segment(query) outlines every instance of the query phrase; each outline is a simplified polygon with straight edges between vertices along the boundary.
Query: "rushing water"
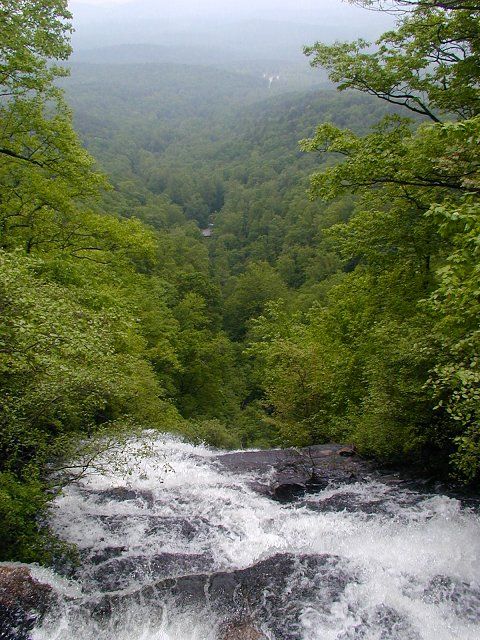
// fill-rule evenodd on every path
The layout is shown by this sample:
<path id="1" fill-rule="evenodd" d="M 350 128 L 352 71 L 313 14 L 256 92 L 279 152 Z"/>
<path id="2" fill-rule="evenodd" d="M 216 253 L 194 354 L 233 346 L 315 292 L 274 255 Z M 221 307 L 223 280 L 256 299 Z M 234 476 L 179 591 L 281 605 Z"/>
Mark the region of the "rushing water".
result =
<path id="1" fill-rule="evenodd" d="M 266 638 L 288 640 L 478 640 L 480 636 L 480 518 L 472 509 L 464 508 L 458 500 L 439 495 L 424 495 L 378 480 L 333 486 L 283 504 L 254 492 L 249 485 L 252 477 L 232 474 L 218 463 L 218 453 L 203 447 L 195 447 L 168 437 L 155 440 L 149 453 L 137 460 L 139 444 L 132 442 L 123 455 L 133 466 L 127 473 L 123 467 L 93 475 L 69 487 L 55 505 L 51 521 L 62 538 L 78 545 L 83 561 L 74 581 L 48 577 L 60 595 L 59 605 L 34 633 L 34 640 L 215 640 L 225 637 L 225 625 L 232 620 L 251 619 Z M 213 580 L 207 576 L 223 571 Z"/>

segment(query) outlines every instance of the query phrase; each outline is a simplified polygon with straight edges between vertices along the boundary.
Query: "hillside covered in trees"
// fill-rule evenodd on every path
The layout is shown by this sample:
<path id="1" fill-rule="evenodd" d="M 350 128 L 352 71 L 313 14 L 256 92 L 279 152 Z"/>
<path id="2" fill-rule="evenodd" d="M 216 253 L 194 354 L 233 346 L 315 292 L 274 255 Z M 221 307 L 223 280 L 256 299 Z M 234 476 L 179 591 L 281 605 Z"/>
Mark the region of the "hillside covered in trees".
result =
<path id="1" fill-rule="evenodd" d="M 479 269 L 480 213 L 478 195 L 480 8 L 474 3 L 393 1 L 399 23 L 372 47 L 363 42 L 311 45 L 306 52 L 319 75 L 318 84 L 308 75 L 276 84 L 252 71 L 170 62 L 73 63 L 69 78 L 65 69 L 70 52 L 67 2 L 12 0 L 0 4 L 0 302 L 2 310 L 0 340 L 0 558 L 47 562 L 59 551 L 40 517 L 63 483 L 59 472 L 75 460 L 68 477 L 81 473 L 98 452 L 138 430 L 172 431 L 192 440 L 226 448 L 304 446 L 334 441 L 354 444 L 360 453 L 386 464 L 402 464 L 466 483 L 477 484 L 480 472 Z"/>

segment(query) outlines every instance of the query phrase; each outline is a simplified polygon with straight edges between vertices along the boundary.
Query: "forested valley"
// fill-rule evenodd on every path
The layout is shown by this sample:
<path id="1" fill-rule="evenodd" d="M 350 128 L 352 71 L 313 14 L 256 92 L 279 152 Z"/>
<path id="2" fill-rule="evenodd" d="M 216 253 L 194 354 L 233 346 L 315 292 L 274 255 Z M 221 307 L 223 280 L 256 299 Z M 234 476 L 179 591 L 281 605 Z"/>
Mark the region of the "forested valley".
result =
<path id="1" fill-rule="evenodd" d="M 395 2 L 401 8 L 396 29 L 383 35 L 374 48 L 363 42 L 328 44 L 305 42 L 307 58 L 279 79 L 264 78 L 262 65 L 233 69 L 172 62 L 137 62 L 134 48 L 121 62 L 69 62 L 69 13 L 65 1 L 11 0 L 0 2 L 0 385 L 0 560 L 48 562 L 61 551 L 41 516 L 61 488 L 58 474 L 72 459 L 80 462 L 70 473 L 79 475 L 101 449 L 143 429 L 177 433 L 191 441 L 228 449 L 303 446 L 333 442 L 352 444 L 363 457 L 475 486 L 480 476 L 479 383 L 480 252 L 479 163 L 480 7 L 474 2 Z"/>

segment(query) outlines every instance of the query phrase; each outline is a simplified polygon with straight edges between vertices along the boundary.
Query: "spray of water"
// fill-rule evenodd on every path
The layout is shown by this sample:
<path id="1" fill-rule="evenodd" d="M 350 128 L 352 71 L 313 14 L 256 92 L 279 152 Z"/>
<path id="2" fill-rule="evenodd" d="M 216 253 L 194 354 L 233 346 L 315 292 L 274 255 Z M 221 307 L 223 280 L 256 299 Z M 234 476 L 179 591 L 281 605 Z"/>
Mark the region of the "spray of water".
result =
<path id="1" fill-rule="evenodd" d="M 239 605 L 238 593 L 251 593 L 248 606 L 254 611 L 256 627 L 268 638 L 279 640 L 478 640 L 480 633 L 480 517 L 471 509 L 463 508 L 459 501 L 442 495 L 423 495 L 378 480 L 334 486 L 283 505 L 250 489 L 251 476 L 230 474 L 221 464 L 221 456 L 207 448 L 193 446 L 170 437 L 156 437 L 147 456 L 138 457 L 139 441 L 132 441 L 123 454 L 124 462 L 109 473 L 104 469 L 68 487 L 55 504 L 52 514 L 53 529 L 64 539 L 79 546 L 83 561 L 73 583 L 43 572 L 41 579 L 50 582 L 59 593 L 59 605 L 34 633 L 35 640 L 219 640 L 226 620 L 233 617 Z M 215 583 L 206 581 L 198 598 L 190 576 L 206 576 L 222 572 L 243 584 L 233 590 L 230 604 L 228 581 L 221 583 L 224 596 L 214 603 Z"/>

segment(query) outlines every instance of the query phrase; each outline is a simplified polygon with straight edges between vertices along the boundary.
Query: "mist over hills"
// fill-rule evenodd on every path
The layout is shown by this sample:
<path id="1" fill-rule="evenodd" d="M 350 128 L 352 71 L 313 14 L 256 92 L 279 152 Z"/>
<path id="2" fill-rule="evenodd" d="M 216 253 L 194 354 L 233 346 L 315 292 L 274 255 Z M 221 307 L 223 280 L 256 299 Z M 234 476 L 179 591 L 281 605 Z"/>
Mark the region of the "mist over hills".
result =
<path id="1" fill-rule="evenodd" d="M 151 73 L 154 66 L 162 65 L 164 70 L 173 65 L 196 68 L 196 74 L 203 74 L 207 67 L 223 72 L 231 72 L 252 77 L 260 86 L 268 88 L 273 93 L 330 86 L 326 73 L 319 69 L 312 69 L 303 55 L 296 60 L 258 56 L 244 57 L 242 51 L 234 52 L 224 49 L 203 46 L 132 44 L 124 44 L 81 51 L 73 54 L 70 65 L 74 76 L 81 75 L 85 80 L 88 76 L 85 65 L 106 66 L 145 65 L 151 69 L 145 73 Z M 90 69 L 91 76 L 106 75 L 100 70 Z M 183 72 L 180 68 L 178 71 L 181 77 Z M 109 80 L 107 72 L 105 80 Z M 118 70 L 112 72 L 116 75 Z"/>
<path id="2" fill-rule="evenodd" d="M 64 81 L 68 99 L 76 111 L 86 114 L 96 114 L 108 121 L 114 122 L 118 119 L 127 119 L 133 122 L 149 117 L 159 120 L 182 120 L 186 118 L 210 116 L 220 109 L 224 110 L 232 105 L 245 104 L 270 95 L 263 79 L 209 67 L 195 66 L 169 63 L 149 64 L 93 64 L 81 63 L 72 65 L 71 77 Z"/>
<path id="3" fill-rule="evenodd" d="M 303 47 L 319 40 L 349 39 L 356 36 L 347 25 L 335 25 L 327 23 L 311 24 L 251 19 L 236 23 L 181 26 L 169 29 L 163 24 L 133 22 L 127 30 L 119 21 L 107 26 L 101 23 L 89 25 L 88 32 L 79 27 L 73 41 L 75 51 L 80 52 L 93 48 L 140 43 L 159 47 L 192 49 L 190 61 L 194 60 L 194 53 L 198 50 L 222 51 L 231 57 L 235 56 L 244 59 L 254 59 L 258 57 L 297 61 L 303 57 Z"/>
<path id="4" fill-rule="evenodd" d="M 79 44 L 74 47 L 75 55 L 85 59 L 89 54 L 88 49 L 95 49 L 107 47 L 114 47 L 121 51 L 126 45 L 143 45 L 145 54 L 149 51 L 156 57 L 159 50 L 172 52 L 181 51 L 187 62 L 195 63 L 197 53 L 201 53 L 203 60 L 207 55 L 216 60 L 225 57 L 238 60 L 273 59 L 297 62 L 304 59 L 303 47 L 327 36 L 322 26 L 318 26 L 254 20 L 240 23 L 210 27 L 206 29 L 198 27 L 192 30 L 158 31 L 149 39 L 148 31 L 132 29 L 128 41 L 114 42 L 110 32 L 88 47 Z"/>
<path id="5" fill-rule="evenodd" d="M 348 40 L 360 36 L 374 38 L 392 24 L 392 17 L 385 14 L 365 12 L 345 2 L 333 2 L 325 0 L 284 0 L 280 6 L 272 0 L 245 1 L 239 5 L 217 0 L 206 0 L 200 4 L 191 0 L 182 0 L 169 4 L 159 0 L 73 0 L 69 3 L 74 13 L 73 62 L 111 64 L 170 63 L 209 66 L 267 79 L 269 86 L 276 83 L 280 75 L 281 90 L 301 90 L 311 87 L 325 86 L 326 76 L 320 69 L 312 70 L 303 53 L 304 46 L 320 41 Z"/>
<path id="6" fill-rule="evenodd" d="M 300 90 L 308 93 L 328 86 L 320 77 L 313 82 L 314 75 L 302 77 L 292 70 L 291 75 L 286 74 L 271 84 L 259 73 L 235 72 L 230 70 L 198 65 L 186 65 L 175 63 L 137 63 L 117 64 L 101 63 L 76 63 L 71 66 L 71 76 L 62 81 L 69 103 L 74 109 L 76 126 L 82 133 L 88 131 L 88 137 L 105 135 L 107 130 L 126 128 L 130 131 L 150 125 L 155 128 L 162 126 L 170 130 L 174 127 L 185 128 L 187 123 L 197 122 L 200 128 L 212 129 L 213 124 L 207 125 L 207 121 L 220 123 L 229 120 L 234 123 L 242 110 L 250 105 L 261 104 L 267 112 L 270 101 L 277 96 L 290 93 L 295 97 Z"/>
<path id="7" fill-rule="evenodd" d="M 392 25 L 393 19 L 390 15 L 365 12 L 345 2 L 321 0 L 282 1 L 281 6 L 269 0 L 260 0 L 253 4 L 246 1 L 239 5 L 215 0 L 206 0 L 200 4 L 187 0 L 168 4 L 160 0 L 153 2 L 146 0 L 104 0 L 100 3 L 81 0 L 73 0 L 70 4 L 73 11 L 75 31 L 72 40 L 75 58 L 80 61 L 96 62 L 99 58 L 102 62 L 124 62 L 178 62 L 186 64 L 212 64 L 224 66 L 260 60 L 305 63 L 303 48 L 318 41 L 352 40 L 360 36 L 373 39 Z"/>
<path id="8" fill-rule="evenodd" d="M 73 45 L 76 50 L 139 42 L 151 44 L 204 44 L 216 48 L 241 49 L 246 53 L 252 46 L 263 55 L 269 52 L 269 57 L 289 57 L 291 53 L 285 53 L 290 49 L 298 55 L 303 45 L 319 40 L 330 41 L 363 37 L 373 39 L 393 24 L 393 17 L 386 14 L 366 12 L 345 2 L 328 0 L 284 0 L 280 3 L 267 0 L 258 0 L 254 3 L 245 0 L 241 3 L 230 3 L 217 0 L 204 0 L 200 3 L 189 0 L 178 0 L 174 3 L 167 3 L 162 0 L 132 0 L 124 2 L 120 0 L 103 0 L 99 3 L 82 0 L 71 0 L 70 5 L 74 15 L 74 28 Z"/>

